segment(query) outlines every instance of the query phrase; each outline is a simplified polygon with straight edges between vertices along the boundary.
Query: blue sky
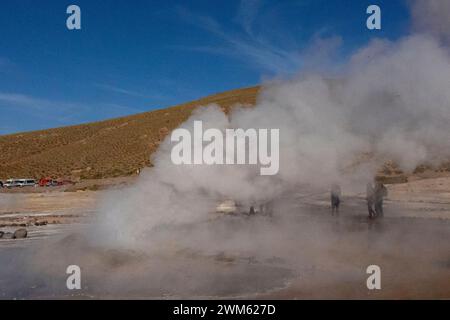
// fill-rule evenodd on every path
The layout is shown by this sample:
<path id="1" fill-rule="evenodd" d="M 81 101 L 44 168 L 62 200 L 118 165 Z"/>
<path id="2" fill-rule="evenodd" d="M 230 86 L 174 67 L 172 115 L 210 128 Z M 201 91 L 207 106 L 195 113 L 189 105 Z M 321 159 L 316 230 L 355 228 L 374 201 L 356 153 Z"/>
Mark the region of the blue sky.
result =
<path id="1" fill-rule="evenodd" d="M 104 119 L 166 107 L 230 89 L 255 85 L 266 79 L 292 76 L 332 52 L 330 61 L 337 65 L 345 60 L 351 52 L 376 37 L 395 39 L 408 33 L 410 21 L 406 0 L 367 1 L 363 0 L 311 0 L 281 1 L 257 0 L 237 1 L 229 0 L 213 1 L 75 0 L 71 1 L 55 0 L 8 0 L 0 3 L 0 134 L 62 126 Z M 378 4 L 382 10 L 382 31 L 369 31 L 365 26 L 367 16 L 365 12 L 369 4 Z M 66 8 L 71 4 L 79 5 L 82 13 L 82 31 L 69 31 L 66 27 Z"/>

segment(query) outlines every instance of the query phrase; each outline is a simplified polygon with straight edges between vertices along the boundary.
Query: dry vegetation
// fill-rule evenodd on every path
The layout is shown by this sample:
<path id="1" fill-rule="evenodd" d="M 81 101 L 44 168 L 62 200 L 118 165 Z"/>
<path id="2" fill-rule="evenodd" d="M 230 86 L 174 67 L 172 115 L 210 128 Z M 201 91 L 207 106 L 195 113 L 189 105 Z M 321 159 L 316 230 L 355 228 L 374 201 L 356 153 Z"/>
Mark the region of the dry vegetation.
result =
<path id="1" fill-rule="evenodd" d="M 5 179 L 13 177 L 39 178 L 44 176 L 63 177 L 74 179 L 93 179 L 122 176 L 133 174 L 137 169 L 150 165 L 150 155 L 154 152 L 165 135 L 185 121 L 196 107 L 216 103 L 226 112 L 236 104 L 254 105 L 260 87 L 251 87 L 222 93 L 173 107 L 105 121 L 74 126 L 31 132 L 0 136 L 0 179 Z"/>

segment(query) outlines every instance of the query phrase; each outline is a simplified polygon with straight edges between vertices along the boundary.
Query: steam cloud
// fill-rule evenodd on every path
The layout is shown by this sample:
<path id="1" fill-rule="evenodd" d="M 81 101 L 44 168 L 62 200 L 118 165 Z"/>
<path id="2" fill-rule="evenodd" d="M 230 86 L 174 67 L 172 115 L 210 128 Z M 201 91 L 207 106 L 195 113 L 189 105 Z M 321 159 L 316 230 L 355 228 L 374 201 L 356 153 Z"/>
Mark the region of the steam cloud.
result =
<path id="1" fill-rule="evenodd" d="M 412 12 L 415 30 L 421 32 L 432 35 L 439 38 L 449 44 L 450 40 L 450 21 L 449 17 L 450 7 L 450 2 L 445 0 L 416 0 L 412 2 Z"/>
<path id="2" fill-rule="evenodd" d="M 338 76 L 312 73 L 303 74 L 294 79 L 266 84 L 254 108 L 235 108 L 228 117 L 215 105 L 198 109 L 182 127 L 192 131 L 194 120 L 202 120 L 206 128 L 280 129 L 280 170 L 277 176 L 260 176 L 258 166 L 242 165 L 207 165 L 174 166 L 170 158 L 171 145 L 169 136 L 163 143 L 153 159 L 154 167 L 144 172 L 135 186 L 108 195 L 102 209 L 101 229 L 116 243 L 147 247 L 152 245 L 142 241 L 142 237 L 163 225 L 193 223 L 206 220 L 219 200 L 231 198 L 240 201 L 257 201 L 273 199 L 285 192 L 301 186 L 326 189 L 335 181 L 347 186 L 363 187 L 386 160 L 394 160 L 403 170 L 408 171 L 425 162 L 436 164 L 448 158 L 450 149 L 449 131 L 450 115 L 450 58 L 448 48 L 445 44 L 448 39 L 450 8 L 448 1 L 414 1 L 412 8 L 416 32 L 395 42 L 379 39 L 373 41 L 353 54 Z"/>

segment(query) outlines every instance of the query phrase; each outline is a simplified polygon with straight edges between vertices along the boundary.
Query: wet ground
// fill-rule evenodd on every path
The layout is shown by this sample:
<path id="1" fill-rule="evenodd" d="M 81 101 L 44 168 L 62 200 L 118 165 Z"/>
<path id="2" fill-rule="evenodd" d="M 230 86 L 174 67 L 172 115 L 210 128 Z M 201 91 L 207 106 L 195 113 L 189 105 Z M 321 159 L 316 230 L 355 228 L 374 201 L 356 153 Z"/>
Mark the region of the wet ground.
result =
<path id="1" fill-rule="evenodd" d="M 278 200 L 273 217 L 224 217 L 193 224 L 158 228 L 141 237 L 138 245 L 132 249 L 99 242 L 88 217 L 74 221 L 28 227 L 29 237 L 23 240 L 0 240 L 0 298 L 19 299 L 73 298 L 77 299 L 106 298 L 278 298 L 284 299 L 325 298 L 341 299 L 348 298 L 370 299 L 429 298 L 450 299 L 450 219 L 434 214 L 445 212 L 447 203 L 423 203 L 417 207 L 405 206 L 402 202 L 387 201 L 385 218 L 374 221 L 367 219 L 364 199 L 355 195 L 345 198 L 339 216 L 331 216 L 325 194 L 314 197 L 292 197 Z M 67 206 L 62 205 L 53 210 L 47 210 L 44 215 L 75 215 L 83 217 L 96 215 L 92 205 L 98 197 L 94 193 L 81 193 L 82 201 L 76 201 L 73 195 L 62 195 Z M 382 290 L 369 291 L 366 286 L 366 267 L 377 264 L 381 268 Z M 80 265 L 82 290 L 68 291 L 66 268 L 70 265 Z M 10 206 L 0 216 L 13 215 L 30 217 L 44 213 L 38 204 L 39 209 L 28 208 L 26 212 L 13 211 Z M 52 195 L 49 202 L 57 203 L 58 195 Z"/>

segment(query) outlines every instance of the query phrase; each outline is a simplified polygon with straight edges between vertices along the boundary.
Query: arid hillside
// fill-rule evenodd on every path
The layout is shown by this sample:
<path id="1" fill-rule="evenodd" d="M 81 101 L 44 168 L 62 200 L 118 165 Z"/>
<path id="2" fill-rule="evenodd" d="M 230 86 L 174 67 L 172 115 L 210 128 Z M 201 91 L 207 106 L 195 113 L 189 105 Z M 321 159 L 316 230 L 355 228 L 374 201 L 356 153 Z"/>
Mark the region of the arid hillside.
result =
<path id="1" fill-rule="evenodd" d="M 235 104 L 254 105 L 260 87 L 252 87 L 225 92 L 209 96 L 205 98 L 165 109 L 153 111 L 105 121 L 52 129 L 31 132 L 0 136 L 0 179 L 15 178 L 39 178 L 44 176 L 63 177 L 74 179 L 91 179 L 129 175 L 134 173 L 137 169 L 150 165 L 150 156 L 157 148 L 162 139 L 172 130 L 185 121 L 196 107 L 214 103 L 220 105 L 226 113 Z"/>

